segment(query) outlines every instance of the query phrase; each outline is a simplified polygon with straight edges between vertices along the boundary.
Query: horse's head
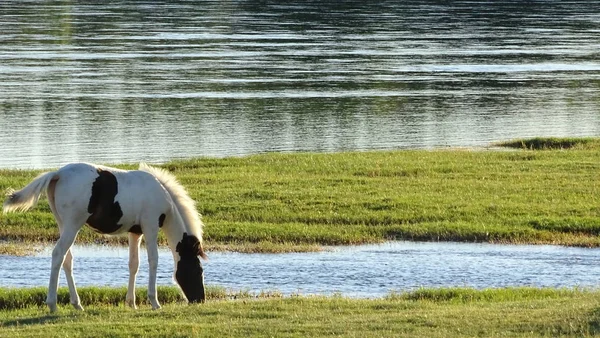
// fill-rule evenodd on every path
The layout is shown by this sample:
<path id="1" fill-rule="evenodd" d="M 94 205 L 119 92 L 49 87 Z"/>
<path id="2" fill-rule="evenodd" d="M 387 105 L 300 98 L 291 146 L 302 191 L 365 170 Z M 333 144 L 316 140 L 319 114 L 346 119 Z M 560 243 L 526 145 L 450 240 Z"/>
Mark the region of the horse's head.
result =
<path id="1" fill-rule="evenodd" d="M 177 264 L 177 269 L 175 275 L 177 281 L 189 302 L 193 303 L 205 301 L 205 293 L 203 269 L 198 256 L 206 257 L 204 256 L 199 239 L 195 236 L 184 233 L 181 241 L 177 244 L 176 249 L 180 258 Z"/>

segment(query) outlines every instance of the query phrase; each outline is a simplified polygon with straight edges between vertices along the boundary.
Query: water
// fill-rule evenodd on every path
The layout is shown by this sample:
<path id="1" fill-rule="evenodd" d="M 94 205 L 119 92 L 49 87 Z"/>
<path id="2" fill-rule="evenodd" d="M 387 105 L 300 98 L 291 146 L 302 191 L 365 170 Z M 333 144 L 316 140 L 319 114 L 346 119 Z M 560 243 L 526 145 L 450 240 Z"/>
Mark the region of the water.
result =
<path id="1" fill-rule="evenodd" d="M 278 290 L 285 294 L 299 293 L 327 295 L 338 292 L 351 297 L 381 297 L 392 291 L 405 291 L 423 287 L 465 287 L 482 288 L 527 286 L 540 287 L 598 287 L 600 250 L 554 246 L 501 245 L 483 244 L 398 242 L 390 242 L 385 244 L 350 247 L 336 247 L 330 252 L 278 254 L 209 253 L 210 261 L 204 264 L 206 284 L 224 286 L 231 290 L 247 290 L 255 292 Z M 128 279 L 128 254 L 125 248 L 82 247 L 76 245 L 73 250 L 75 259 L 74 268 L 75 279 L 79 286 L 89 285 L 126 286 Z M 37 256 L 28 257 L 0 256 L 0 264 L 3 268 L 0 277 L 0 287 L 46 286 L 49 274 L 50 249 Z M 171 285 L 173 264 L 171 251 L 160 250 L 158 284 Z M 147 257 L 143 251 L 141 257 L 141 265 L 137 285 L 147 285 Z M 60 285 L 66 285 L 62 271 Z"/>
<path id="2" fill-rule="evenodd" d="M 600 134 L 600 10 L 595 1 L 544 0 L 540 1 L 505 0 L 449 1 L 416 0 L 396 1 L 304 1 L 292 4 L 272 1 L 192 1 L 112 2 L 101 4 L 89 1 L 1 1 L 0 6 L 0 167 L 51 167 L 78 160 L 107 163 L 144 161 L 159 162 L 172 158 L 196 156 L 235 156 L 271 151 L 325 151 L 472 146 L 484 146 L 496 140 L 536 136 L 591 136 Z"/>

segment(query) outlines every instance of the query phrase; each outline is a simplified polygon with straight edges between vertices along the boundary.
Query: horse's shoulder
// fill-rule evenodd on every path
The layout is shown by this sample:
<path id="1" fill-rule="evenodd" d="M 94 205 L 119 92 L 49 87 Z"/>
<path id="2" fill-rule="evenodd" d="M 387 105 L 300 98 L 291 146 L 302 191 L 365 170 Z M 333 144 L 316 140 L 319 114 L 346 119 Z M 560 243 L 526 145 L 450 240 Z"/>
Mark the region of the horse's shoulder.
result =
<path id="1" fill-rule="evenodd" d="M 158 191 L 162 190 L 159 181 L 150 173 L 138 170 L 116 170 L 118 171 L 110 171 L 115 177 L 120 189 L 126 189 L 134 195 L 136 196 L 155 193 Z"/>

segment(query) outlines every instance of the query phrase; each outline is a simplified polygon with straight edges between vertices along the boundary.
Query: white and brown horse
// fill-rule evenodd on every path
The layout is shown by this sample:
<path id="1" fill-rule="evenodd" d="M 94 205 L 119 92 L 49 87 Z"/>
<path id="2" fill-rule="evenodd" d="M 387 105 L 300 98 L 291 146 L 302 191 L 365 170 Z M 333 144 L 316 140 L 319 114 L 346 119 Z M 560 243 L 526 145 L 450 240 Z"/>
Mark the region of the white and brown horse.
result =
<path id="1" fill-rule="evenodd" d="M 164 170 L 141 164 L 140 170 L 130 171 L 84 163 L 73 163 L 65 166 L 56 171 L 41 174 L 20 191 L 10 191 L 3 207 L 3 211 L 27 210 L 36 204 L 42 192 L 46 190 L 50 207 L 58 225 L 60 236 L 53 251 L 48 295 L 46 302 L 52 312 L 57 310 L 57 299 L 58 277 L 61 265 L 64 270 L 70 293 L 70 302 L 77 309 L 83 309 L 73 280 L 71 247 L 80 229 L 85 223 L 100 233 L 114 235 L 124 233 L 129 234 L 129 279 L 126 303 L 135 309 L 135 281 L 139 266 L 139 249 L 141 237 L 145 235 L 149 266 L 148 297 L 153 309 L 160 308 L 156 288 L 158 257 L 157 241 L 159 229 L 163 229 L 174 258 L 175 266 L 174 278 L 189 302 L 204 302 L 205 296 L 203 269 L 198 256 L 207 259 L 202 247 L 202 223 L 194 202 L 173 175 Z"/>

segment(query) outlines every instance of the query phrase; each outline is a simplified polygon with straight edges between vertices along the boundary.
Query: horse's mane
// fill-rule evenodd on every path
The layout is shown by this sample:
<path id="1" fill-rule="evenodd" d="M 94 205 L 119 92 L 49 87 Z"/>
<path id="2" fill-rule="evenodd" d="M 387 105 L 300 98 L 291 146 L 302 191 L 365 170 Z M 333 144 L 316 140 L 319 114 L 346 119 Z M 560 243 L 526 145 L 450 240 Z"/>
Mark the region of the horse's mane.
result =
<path id="1" fill-rule="evenodd" d="M 168 192 L 170 195 L 179 213 L 191 234 L 197 237 L 201 244 L 202 242 L 202 228 L 203 224 L 201 220 L 200 215 L 197 211 L 195 202 L 188 194 L 184 187 L 179 183 L 174 175 L 163 169 L 150 166 L 144 163 L 140 163 L 139 170 L 147 172 L 155 176 Z"/>

